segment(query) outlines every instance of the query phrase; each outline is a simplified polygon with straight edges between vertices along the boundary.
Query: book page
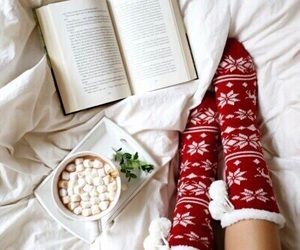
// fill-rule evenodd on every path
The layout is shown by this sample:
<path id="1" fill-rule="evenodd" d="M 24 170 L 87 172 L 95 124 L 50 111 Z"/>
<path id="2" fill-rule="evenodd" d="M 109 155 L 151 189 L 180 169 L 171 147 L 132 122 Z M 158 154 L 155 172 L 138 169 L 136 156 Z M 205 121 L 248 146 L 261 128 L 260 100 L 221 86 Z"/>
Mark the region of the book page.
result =
<path id="1" fill-rule="evenodd" d="M 130 95 L 130 89 L 113 28 L 106 1 L 102 0 L 78 0 L 56 3 L 45 6 L 50 17 L 48 23 L 55 31 L 55 46 L 57 47 L 55 51 L 60 57 L 54 54 L 49 53 L 51 64 L 59 63 L 59 67 L 53 66 L 55 77 L 58 77 L 57 83 L 65 110 L 67 113 L 76 111 L 117 100 L 126 97 Z M 57 62 L 63 58 L 63 62 Z M 44 29 L 43 34 L 48 32 Z M 48 46 L 47 41 L 45 38 L 47 48 Z"/>
<path id="2" fill-rule="evenodd" d="M 128 76 L 134 93 L 138 93 L 161 88 L 190 80 L 195 78 L 195 74 L 191 75 L 185 52 L 177 24 L 171 0 L 125 0 L 121 1 L 115 0 L 109 0 L 111 10 L 120 42 L 120 45 L 126 65 Z M 184 45 L 188 46 L 186 42 Z"/>

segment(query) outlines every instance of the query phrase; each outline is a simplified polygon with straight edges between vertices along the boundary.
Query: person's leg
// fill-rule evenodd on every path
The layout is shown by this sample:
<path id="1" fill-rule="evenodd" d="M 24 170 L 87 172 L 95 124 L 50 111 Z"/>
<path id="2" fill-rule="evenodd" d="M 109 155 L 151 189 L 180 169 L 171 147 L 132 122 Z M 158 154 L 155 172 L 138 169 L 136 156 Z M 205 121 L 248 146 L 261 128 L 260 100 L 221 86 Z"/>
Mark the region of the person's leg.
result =
<path id="1" fill-rule="evenodd" d="M 263 220 L 243 220 L 230 226 L 226 228 L 225 235 L 225 250 L 254 250 L 252 249 L 259 250 L 280 250 L 280 243 L 279 239 L 278 226 L 274 223 Z"/>
<path id="2" fill-rule="evenodd" d="M 217 145 L 219 132 L 218 127 L 215 103 L 215 99 L 212 93 L 207 93 L 202 102 L 198 107 L 191 111 L 185 131 L 180 135 L 181 143 L 179 151 L 180 153 L 180 171 L 178 185 L 178 189 L 176 206 L 174 212 L 173 223 L 168 240 L 170 245 L 171 249 L 189 250 L 196 249 L 206 250 L 213 249 L 213 235 L 211 223 L 211 217 L 208 210 L 209 197 L 208 194 L 208 189 L 215 177 L 217 162 Z"/>
<path id="3" fill-rule="evenodd" d="M 225 178 L 230 206 L 228 206 L 225 212 L 221 214 L 216 200 L 212 201 L 210 205 L 212 214 L 217 215 L 221 221 L 222 227 L 228 227 L 226 230 L 226 246 L 231 247 L 238 242 L 242 242 L 239 249 L 246 249 L 247 244 L 252 244 L 259 237 L 269 240 L 270 245 L 274 238 L 270 237 L 276 231 L 274 222 L 281 226 L 284 224 L 284 218 L 280 215 L 276 201 L 273 192 L 272 185 L 268 170 L 263 156 L 259 130 L 256 119 L 257 111 L 257 105 L 256 101 L 257 97 L 256 73 L 254 64 L 250 56 L 241 43 L 233 39 L 229 39 L 226 45 L 224 52 L 223 57 L 214 79 L 214 83 L 216 95 L 217 109 L 220 116 L 220 128 L 225 160 Z M 218 190 L 211 190 L 215 197 L 218 198 Z M 253 233 L 253 231 L 260 232 L 260 235 Z M 262 240 L 255 243 L 263 244 Z M 244 220 L 249 220 L 246 222 L 240 222 Z M 247 238 L 245 232 L 249 233 Z M 254 249 L 264 249 L 262 248 L 251 248 Z M 273 242 L 276 246 L 277 241 Z"/>

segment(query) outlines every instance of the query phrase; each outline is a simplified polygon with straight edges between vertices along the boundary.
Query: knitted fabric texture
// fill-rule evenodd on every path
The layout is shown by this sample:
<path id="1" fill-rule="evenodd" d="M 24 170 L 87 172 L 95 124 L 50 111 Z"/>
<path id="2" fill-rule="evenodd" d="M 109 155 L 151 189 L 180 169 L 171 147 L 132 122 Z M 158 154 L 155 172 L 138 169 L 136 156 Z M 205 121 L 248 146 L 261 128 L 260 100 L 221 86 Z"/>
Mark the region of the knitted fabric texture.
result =
<path id="1" fill-rule="evenodd" d="M 279 210 L 273 193 L 272 184 L 263 154 L 260 139 L 260 134 L 257 123 L 257 83 L 255 66 L 251 57 L 242 44 L 234 39 L 228 39 L 223 56 L 213 80 L 213 84 L 215 93 L 207 93 L 198 107 L 191 111 L 185 131 L 181 134 L 180 155 L 180 172 L 177 191 L 177 201 L 174 213 L 173 223 L 169 237 L 169 246 L 184 246 L 202 250 L 213 249 L 213 235 L 211 223 L 211 217 L 208 211 L 208 206 L 210 199 L 208 193 L 208 188 L 215 179 L 217 162 L 217 151 L 219 139 L 219 135 L 222 142 L 225 161 L 224 179 L 226 183 L 229 200 L 234 207 L 234 212 L 226 213 L 222 222 L 222 226 L 228 226 L 244 219 L 263 219 L 280 224 L 284 223 L 283 217 L 279 214 Z"/>

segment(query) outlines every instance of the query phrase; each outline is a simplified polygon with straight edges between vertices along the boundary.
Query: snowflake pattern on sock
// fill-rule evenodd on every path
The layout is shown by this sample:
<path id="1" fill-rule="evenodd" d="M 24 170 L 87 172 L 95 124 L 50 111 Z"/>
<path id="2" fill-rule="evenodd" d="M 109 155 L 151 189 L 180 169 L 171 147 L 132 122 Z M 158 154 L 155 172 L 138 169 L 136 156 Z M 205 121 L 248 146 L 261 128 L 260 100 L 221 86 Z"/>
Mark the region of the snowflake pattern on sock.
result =
<path id="1" fill-rule="evenodd" d="M 181 135 L 180 158 L 180 174 L 177 189 L 177 201 L 174 213 L 173 223 L 169 237 L 169 242 L 170 246 L 186 245 L 199 249 L 213 249 L 213 235 L 211 221 L 212 220 L 208 210 L 209 197 L 208 194 L 208 189 L 210 185 L 215 178 L 217 163 L 217 151 L 218 137 L 219 133 L 217 120 L 218 116 L 216 112 L 215 101 L 214 97 L 212 93 L 207 93 L 202 102 L 198 107 L 191 111 L 186 129 Z"/>
<path id="2" fill-rule="evenodd" d="M 274 196 L 268 170 L 263 156 L 262 147 L 260 140 L 260 133 L 258 128 L 256 119 L 257 115 L 257 83 L 255 67 L 251 57 L 241 44 L 233 39 L 229 39 L 225 48 L 223 57 L 215 75 L 213 82 L 216 94 L 217 111 L 219 114 L 221 137 L 225 159 L 225 177 L 228 188 L 229 197 L 236 209 L 249 208 L 254 208 L 274 212 L 278 212 L 278 208 Z"/>
<path id="3" fill-rule="evenodd" d="M 188 246 L 203 250 L 213 250 L 213 239 L 212 220 L 208 210 L 209 197 L 208 188 L 215 178 L 217 165 L 217 150 L 220 134 L 225 158 L 225 178 L 228 188 L 229 198 L 236 209 L 253 208 L 278 213 L 278 207 L 273 193 L 271 179 L 263 156 L 260 135 L 256 122 L 257 111 L 256 107 L 257 95 L 257 87 L 255 67 L 251 57 L 241 44 L 233 39 L 228 39 L 223 56 L 213 80 L 215 94 L 207 93 L 198 107 L 191 111 L 185 131 L 181 134 L 180 157 L 180 172 L 177 187 L 177 199 L 171 231 L 168 239 L 170 246 L 177 246 L 181 245 Z"/>

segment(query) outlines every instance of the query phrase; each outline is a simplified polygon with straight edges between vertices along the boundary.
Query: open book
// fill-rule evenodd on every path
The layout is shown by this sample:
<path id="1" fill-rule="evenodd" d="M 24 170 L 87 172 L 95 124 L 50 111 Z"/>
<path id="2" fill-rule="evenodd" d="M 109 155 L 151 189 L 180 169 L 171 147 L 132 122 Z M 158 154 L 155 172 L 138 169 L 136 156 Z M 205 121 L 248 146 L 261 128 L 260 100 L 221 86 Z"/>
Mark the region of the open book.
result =
<path id="1" fill-rule="evenodd" d="M 178 5 L 177 0 L 72 0 L 50 4 L 36 9 L 37 16 L 62 102 L 66 114 L 118 100 L 131 95 L 162 88 L 196 79 L 197 77 L 183 22 Z"/>

